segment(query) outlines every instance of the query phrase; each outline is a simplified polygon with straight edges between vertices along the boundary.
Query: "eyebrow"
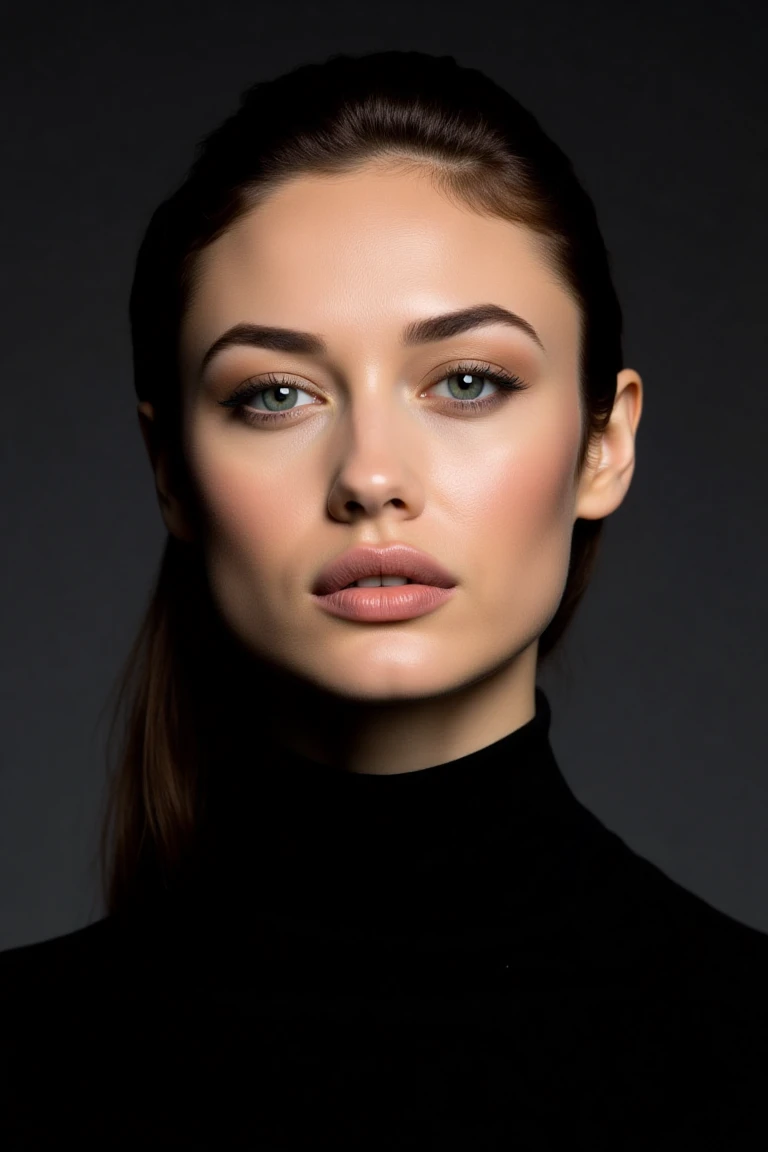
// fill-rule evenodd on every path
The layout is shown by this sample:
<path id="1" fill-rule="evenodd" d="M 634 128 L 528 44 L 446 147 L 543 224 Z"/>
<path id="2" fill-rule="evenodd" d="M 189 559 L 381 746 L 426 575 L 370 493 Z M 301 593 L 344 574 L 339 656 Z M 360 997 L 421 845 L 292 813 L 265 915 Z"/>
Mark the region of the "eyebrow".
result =
<path id="1" fill-rule="evenodd" d="M 523 332 L 545 352 L 544 345 L 532 325 L 522 317 L 496 304 L 488 303 L 473 306 L 412 322 L 406 326 L 401 336 L 401 345 L 406 348 L 443 340 L 491 323 L 501 323 Z M 238 323 L 223 333 L 205 352 L 200 367 L 201 374 L 216 355 L 229 347 L 243 345 L 296 354 L 323 355 L 328 351 L 324 340 L 315 334 L 294 329 L 245 323 Z"/>

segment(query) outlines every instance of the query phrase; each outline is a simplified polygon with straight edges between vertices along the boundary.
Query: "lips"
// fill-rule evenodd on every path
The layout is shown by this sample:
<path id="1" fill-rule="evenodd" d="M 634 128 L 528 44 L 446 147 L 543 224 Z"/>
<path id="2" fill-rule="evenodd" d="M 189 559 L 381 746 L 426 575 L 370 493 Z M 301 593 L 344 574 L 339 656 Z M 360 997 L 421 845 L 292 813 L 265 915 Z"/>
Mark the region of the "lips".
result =
<path id="1" fill-rule="evenodd" d="M 407 578 L 415 583 L 445 588 L 455 587 L 457 579 L 434 559 L 426 553 L 407 545 L 394 544 L 384 547 L 358 546 L 337 557 L 322 569 L 313 588 L 315 595 L 327 595 L 342 589 L 364 577 L 393 575 Z"/>

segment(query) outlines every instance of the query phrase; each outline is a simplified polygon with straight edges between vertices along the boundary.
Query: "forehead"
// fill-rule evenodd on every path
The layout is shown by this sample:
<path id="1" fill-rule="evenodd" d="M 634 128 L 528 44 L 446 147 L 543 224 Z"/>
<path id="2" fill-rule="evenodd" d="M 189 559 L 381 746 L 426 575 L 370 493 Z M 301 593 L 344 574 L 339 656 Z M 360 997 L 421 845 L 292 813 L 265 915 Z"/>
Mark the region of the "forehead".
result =
<path id="1" fill-rule="evenodd" d="M 182 329 L 182 349 L 191 358 L 233 323 L 244 321 L 298 327 L 321 334 L 327 339 L 361 340 L 369 353 L 372 341 L 391 343 L 410 320 L 491 300 L 527 318 L 541 335 L 549 354 L 565 353 L 571 358 L 578 339 L 578 310 L 572 298 L 555 277 L 533 233 L 520 225 L 477 213 L 446 198 L 424 174 L 371 166 L 339 176 L 299 176 L 276 190 L 199 254 L 195 288 Z"/>

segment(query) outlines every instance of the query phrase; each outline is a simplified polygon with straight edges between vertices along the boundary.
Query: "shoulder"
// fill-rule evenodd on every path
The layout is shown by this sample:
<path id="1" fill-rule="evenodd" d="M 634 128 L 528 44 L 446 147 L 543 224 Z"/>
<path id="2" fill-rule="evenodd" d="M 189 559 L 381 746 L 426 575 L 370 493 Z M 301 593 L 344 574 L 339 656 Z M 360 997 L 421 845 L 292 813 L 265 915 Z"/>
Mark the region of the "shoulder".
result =
<path id="1" fill-rule="evenodd" d="M 79 928 L 58 936 L 10 948 L 0 952 L 0 965 L 4 974 L 22 970 L 32 971 L 40 965 L 46 965 L 52 960 L 79 957 L 91 954 L 107 945 L 109 940 L 114 934 L 114 918 L 106 917 Z"/>
<path id="2" fill-rule="evenodd" d="M 140 915 L 129 914 L 109 915 L 71 932 L 0 952 L 0 1010 L 9 1018 L 29 1013 L 38 1015 L 67 1013 L 79 1002 L 81 1012 L 88 1006 L 104 1006 L 116 1000 L 123 1002 L 141 998 L 153 979 L 163 951 L 162 919 L 150 911 Z"/>
<path id="3" fill-rule="evenodd" d="M 116 925 L 113 917 L 107 917 L 65 934 L 0 952 L 0 995 L 3 999 L 16 998 L 21 988 L 41 993 L 47 985 L 53 990 L 69 981 L 76 975 L 79 981 L 85 980 L 102 966 L 106 958 L 113 953 L 116 942 Z"/>
<path id="4" fill-rule="evenodd" d="M 612 967 L 641 968 L 650 975 L 677 976 L 688 981 L 717 979 L 718 973 L 768 986 L 768 934 L 721 910 L 674 879 L 655 863 L 640 854 L 589 812 L 585 817 L 593 832 L 584 841 L 586 849 L 580 868 L 580 894 L 572 919 L 578 926 L 579 945 L 586 949 L 590 940 Z"/>

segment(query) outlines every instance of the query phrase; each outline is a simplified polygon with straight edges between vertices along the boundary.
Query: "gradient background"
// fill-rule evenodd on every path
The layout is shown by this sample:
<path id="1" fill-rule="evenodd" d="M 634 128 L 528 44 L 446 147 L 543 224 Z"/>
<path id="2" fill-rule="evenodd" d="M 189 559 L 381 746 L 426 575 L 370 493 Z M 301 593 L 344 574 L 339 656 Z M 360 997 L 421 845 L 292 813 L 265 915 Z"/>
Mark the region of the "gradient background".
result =
<path id="1" fill-rule="evenodd" d="M 151 213 L 185 176 L 197 140 L 235 109 L 240 92 L 254 81 L 342 50 L 421 49 L 482 68 L 527 106 L 570 157 L 596 205 L 625 314 L 625 362 L 644 377 L 644 400 L 633 483 L 625 503 L 607 520 L 598 569 L 564 648 L 562 667 L 539 675 L 552 704 L 551 744 L 575 795 L 636 851 L 724 912 L 768 932 L 768 772 L 766 768 L 766 463 L 768 432 L 765 333 L 768 179 L 765 45 L 768 17 L 762 1 L 603 4 L 524 0 L 509 4 L 315 3 L 117 3 L 70 3 L 25 3 L 4 14 L 0 49 L 2 194 L 2 566 L 0 797 L 0 950 L 70 932 L 103 915 L 95 856 L 104 784 L 105 697 L 134 636 L 166 534 L 135 412 L 127 307 L 135 253 Z"/>

